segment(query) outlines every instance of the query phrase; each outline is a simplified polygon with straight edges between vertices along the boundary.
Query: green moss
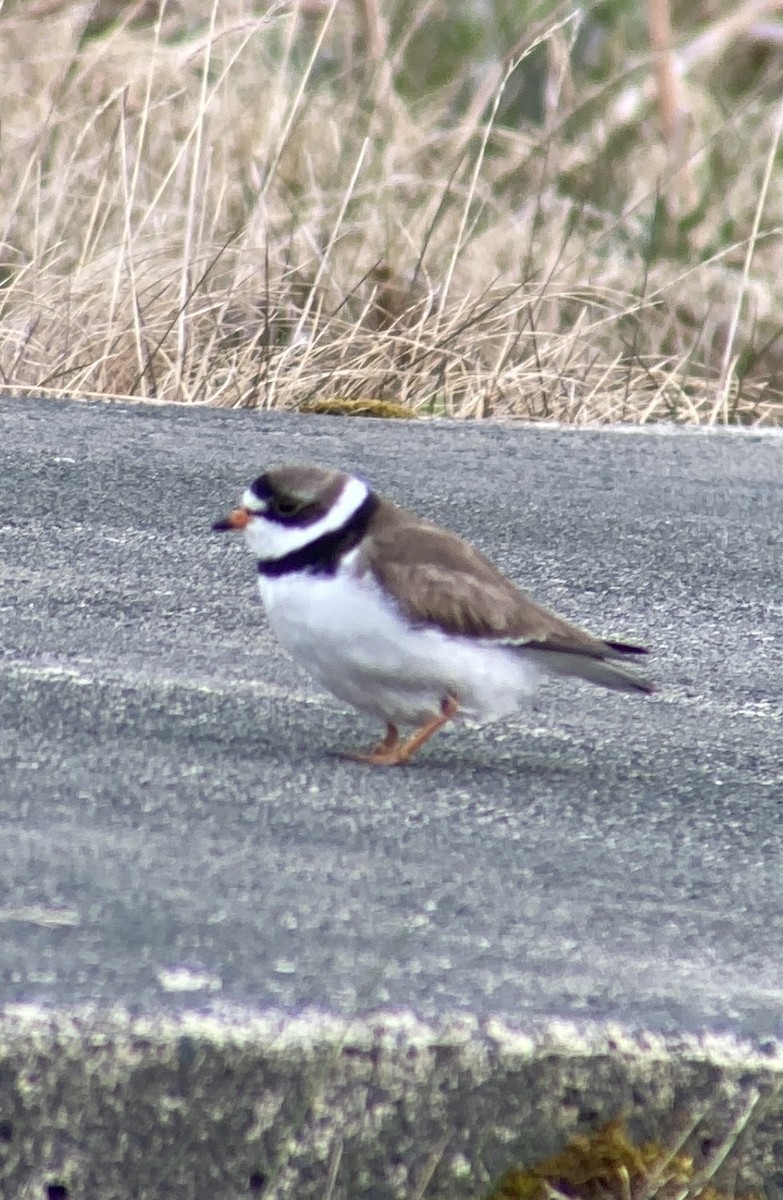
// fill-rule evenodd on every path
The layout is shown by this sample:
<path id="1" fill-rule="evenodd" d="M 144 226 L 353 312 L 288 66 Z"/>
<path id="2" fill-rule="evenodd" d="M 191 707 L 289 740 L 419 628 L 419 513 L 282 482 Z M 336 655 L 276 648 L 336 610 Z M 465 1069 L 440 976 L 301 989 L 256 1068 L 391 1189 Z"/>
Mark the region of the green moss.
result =
<path id="1" fill-rule="evenodd" d="M 551 1200 L 552 1189 L 571 1200 L 627 1200 L 640 1196 L 664 1200 L 676 1200 L 686 1187 L 692 1200 L 762 1200 L 757 1194 L 730 1197 L 709 1184 L 700 1187 L 692 1158 L 684 1153 L 673 1153 L 654 1141 L 636 1145 L 629 1137 L 621 1120 L 614 1120 L 606 1124 L 590 1135 L 578 1135 L 560 1152 L 529 1168 L 516 1168 L 507 1173 L 486 1196 L 485 1200 Z"/>
<path id="2" fill-rule="evenodd" d="M 391 419 L 413 419 L 417 416 L 414 411 L 404 406 L 391 402 L 372 399 L 349 399 L 334 397 L 303 402 L 298 407 L 297 411 L 310 414 L 358 416 Z"/>

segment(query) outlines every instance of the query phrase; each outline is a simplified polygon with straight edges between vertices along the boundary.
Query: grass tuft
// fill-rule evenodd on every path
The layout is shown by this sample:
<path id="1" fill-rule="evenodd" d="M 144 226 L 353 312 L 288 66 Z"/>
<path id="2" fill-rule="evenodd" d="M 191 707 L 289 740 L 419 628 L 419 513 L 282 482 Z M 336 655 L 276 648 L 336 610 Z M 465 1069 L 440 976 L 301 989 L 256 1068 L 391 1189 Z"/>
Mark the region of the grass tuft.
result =
<path id="1" fill-rule="evenodd" d="M 515 1169 L 506 1174 L 484 1200 L 761 1200 L 759 1194 L 728 1194 L 715 1188 L 696 1167 L 692 1158 L 678 1150 L 673 1152 L 653 1141 L 637 1145 L 630 1138 L 620 1120 L 607 1123 L 589 1136 L 577 1136 L 559 1153 L 530 1168 Z"/>

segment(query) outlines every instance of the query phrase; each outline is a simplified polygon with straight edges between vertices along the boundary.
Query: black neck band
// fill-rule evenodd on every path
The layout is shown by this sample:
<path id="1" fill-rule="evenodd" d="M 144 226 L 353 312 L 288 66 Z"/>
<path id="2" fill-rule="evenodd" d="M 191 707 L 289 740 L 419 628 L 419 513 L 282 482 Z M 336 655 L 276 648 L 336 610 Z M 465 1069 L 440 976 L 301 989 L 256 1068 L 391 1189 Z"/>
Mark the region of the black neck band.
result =
<path id="1" fill-rule="evenodd" d="M 364 536 L 378 504 L 377 498 L 371 491 L 358 508 L 339 529 L 327 533 L 282 557 L 275 559 L 258 560 L 257 567 L 259 574 L 269 578 L 275 578 L 289 573 L 306 571 L 318 575 L 335 575 L 342 556 L 356 547 Z"/>

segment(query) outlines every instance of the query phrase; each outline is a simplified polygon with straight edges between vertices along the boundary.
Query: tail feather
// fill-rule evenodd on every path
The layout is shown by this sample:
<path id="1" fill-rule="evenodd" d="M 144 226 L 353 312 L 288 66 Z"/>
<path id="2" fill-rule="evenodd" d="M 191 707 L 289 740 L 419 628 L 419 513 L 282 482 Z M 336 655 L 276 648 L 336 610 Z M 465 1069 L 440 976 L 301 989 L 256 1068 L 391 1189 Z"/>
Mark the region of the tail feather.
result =
<path id="1" fill-rule="evenodd" d="M 609 647 L 619 655 L 624 656 L 648 655 L 647 648 L 621 642 L 617 641 L 605 641 L 605 645 Z"/>
<path id="2" fill-rule="evenodd" d="M 615 662 L 581 654 L 571 654 L 560 651 L 549 651 L 545 649 L 535 649 L 527 652 L 535 657 L 541 667 L 552 674 L 569 677 L 576 677 L 609 689 L 632 693 L 650 694 L 656 690 L 655 685 L 643 676 L 637 676 Z"/>

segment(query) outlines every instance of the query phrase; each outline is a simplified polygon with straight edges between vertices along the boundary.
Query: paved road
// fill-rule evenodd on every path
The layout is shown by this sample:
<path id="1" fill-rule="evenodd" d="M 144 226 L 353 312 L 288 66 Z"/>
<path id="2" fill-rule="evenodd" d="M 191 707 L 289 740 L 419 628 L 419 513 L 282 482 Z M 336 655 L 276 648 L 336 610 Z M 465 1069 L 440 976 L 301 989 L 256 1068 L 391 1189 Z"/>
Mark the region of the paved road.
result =
<path id="1" fill-rule="evenodd" d="M 521 1026 L 554 1016 L 615 1020 L 646 1029 L 777 1032 L 783 988 L 783 654 L 783 438 L 743 433 L 600 432 L 421 424 L 6 399 L 0 401 L 0 567 L 3 579 L 0 739 L 0 1000 L 119 1003 L 172 1014 L 208 1000 L 291 1009 L 313 1004 L 347 1014 L 400 1006 L 428 1018 L 461 1011 L 500 1015 Z M 211 536 L 209 527 L 264 464 L 307 458 L 360 470 L 390 494 L 473 539 L 539 598 L 598 631 L 651 645 L 661 693 L 649 701 L 553 683 L 530 710 L 499 726 L 441 734 L 409 769 L 381 772 L 341 762 L 331 752 L 372 738 L 372 726 L 315 690 L 269 638 L 255 594 L 253 565 L 239 541 Z"/>

